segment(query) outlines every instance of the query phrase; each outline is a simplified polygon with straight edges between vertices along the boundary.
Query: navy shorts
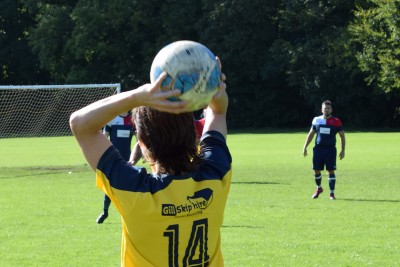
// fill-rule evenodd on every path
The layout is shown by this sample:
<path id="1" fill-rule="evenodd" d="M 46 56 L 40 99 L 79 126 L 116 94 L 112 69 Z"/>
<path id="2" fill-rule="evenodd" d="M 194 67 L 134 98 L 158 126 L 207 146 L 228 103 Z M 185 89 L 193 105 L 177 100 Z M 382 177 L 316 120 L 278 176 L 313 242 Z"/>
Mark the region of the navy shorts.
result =
<path id="1" fill-rule="evenodd" d="M 336 163 L 337 151 L 335 146 L 315 146 L 313 149 L 313 169 L 316 170 L 324 170 L 324 165 L 326 168 L 326 170 L 336 170 Z"/>

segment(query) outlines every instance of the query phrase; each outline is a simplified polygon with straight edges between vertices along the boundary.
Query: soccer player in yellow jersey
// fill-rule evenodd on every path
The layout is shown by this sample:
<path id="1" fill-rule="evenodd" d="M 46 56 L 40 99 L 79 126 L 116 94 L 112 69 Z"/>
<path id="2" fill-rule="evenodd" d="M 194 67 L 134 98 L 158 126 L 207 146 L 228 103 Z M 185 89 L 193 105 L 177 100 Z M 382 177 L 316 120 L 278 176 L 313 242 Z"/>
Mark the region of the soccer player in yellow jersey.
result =
<path id="1" fill-rule="evenodd" d="M 144 85 L 134 90 L 118 94 L 94 103 L 73 113 L 70 119 L 70 126 L 88 162 L 96 173 L 96 185 L 109 196 L 121 216 L 122 222 L 121 266 L 201 266 L 220 267 L 224 265 L 221 250 L 221 238 L 220 229 L 222 225 L 225 206 L 231 182 L 231 156 L 226 143 L 227 128 L 226 117 L 228 98 L 225 88 L 225 77 L 222 73 L 218 92 L 211 101 L 206 110 L 206 118 L 199 152 L 196 145 L 193 117 L 185 102 L 172 102 L 167 99 L 178 93 L 178 90 L 164 91 L 160 89 L 162 80 L 167 76 L 165 72 L 155 83 Z M 133 117 L 137 130 L 137 137 L 144 156 L 151 166 L 151 174 L 144 168 L 136 167 L 126 162 L 108 139 L 99 131 L 101 127 L 119 114 L 133 108 Z"/>

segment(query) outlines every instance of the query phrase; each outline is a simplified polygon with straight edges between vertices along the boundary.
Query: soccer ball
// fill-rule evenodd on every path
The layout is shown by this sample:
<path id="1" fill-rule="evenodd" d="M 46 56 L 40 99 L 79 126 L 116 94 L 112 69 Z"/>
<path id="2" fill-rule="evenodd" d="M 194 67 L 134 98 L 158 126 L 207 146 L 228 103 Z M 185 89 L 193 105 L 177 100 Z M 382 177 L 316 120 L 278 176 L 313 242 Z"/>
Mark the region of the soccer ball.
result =
<path id="1" fill-rule="evenodd" d="M 173 97 L 169 100 L 177 101 L 182 100 L 187 101 L 189 109 L 193 111 L 201 109 L 208 104 L 218 90 L 218 86 L 220 79 L 220 70 L 214 54 L 205 46 L 197 42 L 183 40 L 185 41 L 177 41 L 170 44 L 161 49 L 153 60 L 150 72 L 150 79 L 153 83 L 160 75 L 164 70 L 168 75 L 161 85 L 163 89 L 180 89 L 181 95 Z"/>

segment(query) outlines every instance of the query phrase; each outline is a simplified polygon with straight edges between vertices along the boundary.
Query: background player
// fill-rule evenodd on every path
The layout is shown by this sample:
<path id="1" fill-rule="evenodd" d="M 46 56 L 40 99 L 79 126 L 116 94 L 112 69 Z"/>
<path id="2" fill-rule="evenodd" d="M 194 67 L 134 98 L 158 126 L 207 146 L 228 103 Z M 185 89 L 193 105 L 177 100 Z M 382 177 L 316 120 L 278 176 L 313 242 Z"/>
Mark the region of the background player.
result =
<path id="1" fill-rule="evenodd" d="M 133 166 L 136 162 L 140 159 L 141 155 L 142 154 L 138 154 L 140 150 L 136 144 L 131 154 L 131 144 L 132 138 L 135 132 L 135 128 L 132 122 L 131 111 L 122 113 L 106 124 L 103 130 L 104 135 L 110 139 L 113 144 L 119 151 L 121 155 L 125 160 L 130 161 Z M 103 223 L 108 216 L 108 212 L 111 202 L 110 198 L 105 194 L 104 197 L 103 207 L 103 211 L 97 219 L 96 222 L 99 224 Z"/>
<path id="2" fill-rule="evenodd" d="M 346 146 L 345 136 L 341 120 L 332 115 L 332 106 L 331 101 L 327 100 L 322 103 L 322 115 L 314 118 L 312 122 L 312 126 L 306 139 L 303 149 L 303 154 L 305 158 L 307 155 L 307 147 L 312 140 L 315 134 L 317 134 L 313 151 L 313 165 L 315 182 L 318 188 L 311 198 L 316 199 L 323 191 L 321 184 L 322 177 L 321 170 L 324 170 L 324 164 L 329 174 L 330 199 L 335 200 L 335 194 L 334 194 L 336 178 L 335 172 L 336 168 L 336 157 L 337 153 L 336 146 L 336 135 L 338 132 L 341 139 L 341 151 L 339 155 L 339 159 L 343 159 L 345 155 L 345 144 Z"/>
<path id="3" fill-rule="evenodd" d="M 206 108 L 208 107 L 204 107 L 198 119 L 195 118 L 194 123 L 195 123 L 196 141 L 197 146 L 200 142 L 201 137 L 203 132 L 205 120 L 205 116 Z"/>

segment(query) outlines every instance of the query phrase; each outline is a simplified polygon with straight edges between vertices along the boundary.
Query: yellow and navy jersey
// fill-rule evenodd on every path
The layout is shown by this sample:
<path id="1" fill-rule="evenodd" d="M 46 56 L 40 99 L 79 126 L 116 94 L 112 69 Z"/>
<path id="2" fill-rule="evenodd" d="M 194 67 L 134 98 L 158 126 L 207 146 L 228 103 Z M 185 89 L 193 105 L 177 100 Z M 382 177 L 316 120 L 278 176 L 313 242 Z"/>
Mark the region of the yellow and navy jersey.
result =
<path id="1" fill-rule="evenodd" d="M 329 117 L 331 118 L 325 119 L 322 114 L 321 116 L 315 117 L 313 120 L 311 128 L 315 130 L 315 131 L 317 135 L 315 142 L 316 145 L 329 146 L 335 146 L 336 144 L 336 134 L 339 132 L 343 131 L 343 127 L 342 123 L 339 118 L 333 116 Z"/>
<path id="2" fill-rule="evenodd" d="M 168 175 L 159 176 L 147 173 L 146 169 L 132 166 L 123 159 L 112 145 L 103 155 L 98 164 L 96 172 L 96 182 L 98 187 L 108 195 L 121 215 L 123 231 L 121 249 L 121 266 L 174 266 L 223 266 L 220 229 L 222 225 L 225 206 L 231 182 L 231 156 L 224 137 L 218 132 L 212 131 L 203 134 L 201 142 L 201 154 L 202 160 L 197 170 L 180 176 Z"/>

